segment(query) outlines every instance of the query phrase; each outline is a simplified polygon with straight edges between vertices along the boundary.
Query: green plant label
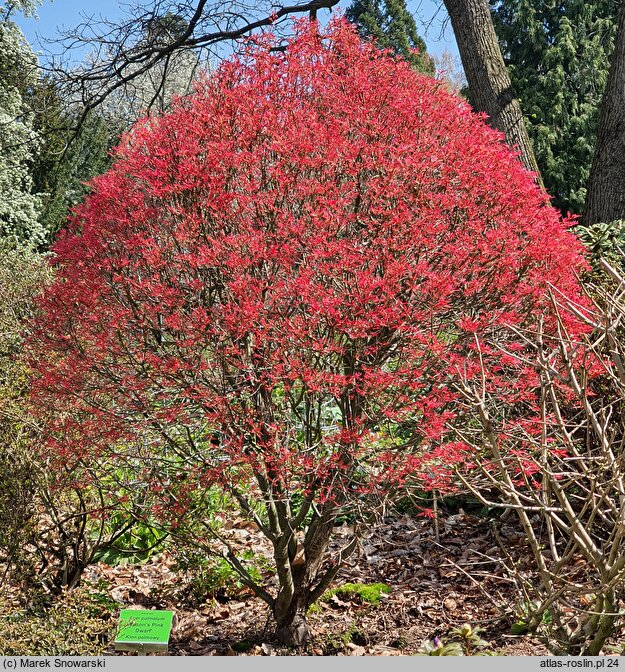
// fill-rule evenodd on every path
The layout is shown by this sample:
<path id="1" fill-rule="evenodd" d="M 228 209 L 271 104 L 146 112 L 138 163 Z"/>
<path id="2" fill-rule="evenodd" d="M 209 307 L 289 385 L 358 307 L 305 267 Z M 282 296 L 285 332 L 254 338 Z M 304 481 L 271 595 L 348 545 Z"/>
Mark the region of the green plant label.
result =
<path id="1" fill-rule="evenodd" d="M 114 643 L 115 650 L 120 651 L 166 652 L 173 621 L 173 611 L 138 610 L 125 609 L 120 611 L 118 634 Z"/>

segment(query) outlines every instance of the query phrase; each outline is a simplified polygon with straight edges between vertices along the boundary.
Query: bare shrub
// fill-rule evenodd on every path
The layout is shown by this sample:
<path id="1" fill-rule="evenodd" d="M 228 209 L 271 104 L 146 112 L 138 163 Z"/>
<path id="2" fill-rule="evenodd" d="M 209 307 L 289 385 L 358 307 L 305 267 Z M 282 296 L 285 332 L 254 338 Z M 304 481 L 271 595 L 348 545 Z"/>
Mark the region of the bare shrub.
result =
<path id="1" fill-rule="evenodd" d="M 458 476 L 483 504 L 515 510 L 526 536 L 534 571 L 529 575 L 509 558 L 508 569 L 517 586 L 524 613 L 522 625 L 539 635 L 550 650 L 557 655 L 598 655 L 623 618 L 621 607 L 625 574 L 625 427 L 625 342 L 622 335 L 625 318 L 625 279 L 605 261 L 602 265 L 614 282 L 588 288 L 594 310 L 585 316 L 591 329 L 585 337 L 572 336 L 560 318 L 557 338 L 546 338 L 539 323 L 535 332 L 521 334 L 533 347 L 533 356 L 524 362 L 540 375 L 539 405 L 522 408 L 498 406 L 488 391 L 485 371 L 480 385 L 466 379 L 461 386 L 465 405 L 463 420 L 454 430 L 477 454 L 473 465 Z M 553 305 L 560 315 L 577 309 L 556 293 L 552 295 Z M 538 422 L 543 431 L 534 431 Z"/>

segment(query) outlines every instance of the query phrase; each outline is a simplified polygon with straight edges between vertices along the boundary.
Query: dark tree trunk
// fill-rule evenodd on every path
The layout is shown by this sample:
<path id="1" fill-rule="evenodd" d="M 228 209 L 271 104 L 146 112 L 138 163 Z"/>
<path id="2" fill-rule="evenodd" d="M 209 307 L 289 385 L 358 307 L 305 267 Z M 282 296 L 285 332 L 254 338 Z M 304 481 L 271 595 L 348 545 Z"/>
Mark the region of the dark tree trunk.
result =
<path id="1" fill-rule="evenodd" d="M 538 182 L 541 183 L 539 171 L 518 101 L 515 97 L 508 72 L 502 56 L 490 12 L 487 0 L 444 0 L 452 25 L 469 87 L 469 100 L 473 108 L 488 115 L 490 125 L 504 133 L 507 143 L 520 151 L 520 159 L 526 168 L 536 173 Z"/>
<path id="2" fill-rule="evenodd" d="M 625 1 L 620 5 L 616 41 L 606 87 L 600 113 L 596 148 L 589 180 L 583 222 L 587 224 L 625 219 Z"/>
<path id="3" fill-rule="evenodd" d="M 308 640 L 309 632 L 306 620 L 307 610 L 313 600 L 313 594 L 319 585 L 319 574 L 330 539 L 334 522 L 334 515 L 322 515 L 311 522 L 305 536 L 303 545 L 304 553 L 301 562 L 294 557 L 289 558 L 290 572 L 289 570 L 290 581 L 281 582 L 281 589 L 273 607 L 276 624 L 276 637 L 282 642 L 291 646 L 300 646 Z M 276 556 L 279 577 L 283 574 L 280 569 L 280 552 Z"/>
<path id="4" fill-rule="evenodd" d="M 309 630 L 306 620 L 306 616 L 309 604 L 308 600 L 310 593 L 308 590 L 301 593 L 294 595 L 292 600 L 287 610 L 276 622 L 276 636 L 279 641 L 289 646 L 300 646 L 306 643 L 309 637 Z"/>

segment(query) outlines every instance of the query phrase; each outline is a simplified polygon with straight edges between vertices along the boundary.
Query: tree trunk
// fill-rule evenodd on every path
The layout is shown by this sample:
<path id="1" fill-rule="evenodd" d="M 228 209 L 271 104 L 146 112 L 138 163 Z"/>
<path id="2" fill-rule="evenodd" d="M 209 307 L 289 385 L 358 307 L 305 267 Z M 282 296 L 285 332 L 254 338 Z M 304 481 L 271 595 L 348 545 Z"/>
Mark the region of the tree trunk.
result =
<path id="1" fill-rule="evenodd" d="M 309 591 L 305 591 L 294 596 L 287 610 L 281 617 L 276 619 L 276 636 L 279 641 L 289 646 L 300 646 L 306 643 L 309 637 L 309 631 L 306 619 L 308 604 Z"/>
<path id="2" fill-rule="evenodd" d="M 279 593 L 273 605 L 274 616 L 276 620 L 276 637 L 282 642 L 291 646 L 300 646 L 308 640 L 309 632 L 306 621 L 307 610 L 311 603 L 313 592 L 319 584 L 319 574 L 331 536 L 335 517 L 333 514 L 323 513 L 319 516 L 314 517 L 309 526 L 303 542 L 303 555 L 301 559 L 291 555 L 288 561 L 289 565 L 288 572 L 281 571 L 283 543 L 274 548 L 279 580 L 281 585 Z"/>
<path id="3" fill-rule="evenodd" d="M 536 181 L 543 186 L 530 139 L 524 121 L 519 103 L 514 94 L 509 74 L 503 59 L 492 20 L 487 0 L 444 0 L 452 25 L 469 87 L 469 100 L 474 110 L 488 114 L 490 125 L 504 133 L 507 143 L 519 151 L 521 161 L 526 168 L 536 174 Z"/>
<path id="4" fill-rule="evenodd" d="M 620 219 L 625 219 L 625 2 L 622 2 L 619 10 L 617 35 L 608 78 L 600 113 L 596 148 L 589 180 L 583 222 L 588 225 L 600 222 L 610 222 Z"/>

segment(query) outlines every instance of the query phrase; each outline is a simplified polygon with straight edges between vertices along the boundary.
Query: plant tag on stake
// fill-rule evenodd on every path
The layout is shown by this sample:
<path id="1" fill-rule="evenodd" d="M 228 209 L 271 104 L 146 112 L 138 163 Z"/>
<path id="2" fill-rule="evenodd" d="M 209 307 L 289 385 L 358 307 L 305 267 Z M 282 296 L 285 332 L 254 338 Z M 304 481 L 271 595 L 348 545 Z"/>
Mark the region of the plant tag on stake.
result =
<path id="1" fill-rule="evenodd" d="M 168 652 L 168 643 L 173 621 L 173 611 L 140 610 L 125 609 L 120 611 L 118 633 L 114 643 L 115 651 L 133 651 L 145 653 L 152 652 Z"/>

